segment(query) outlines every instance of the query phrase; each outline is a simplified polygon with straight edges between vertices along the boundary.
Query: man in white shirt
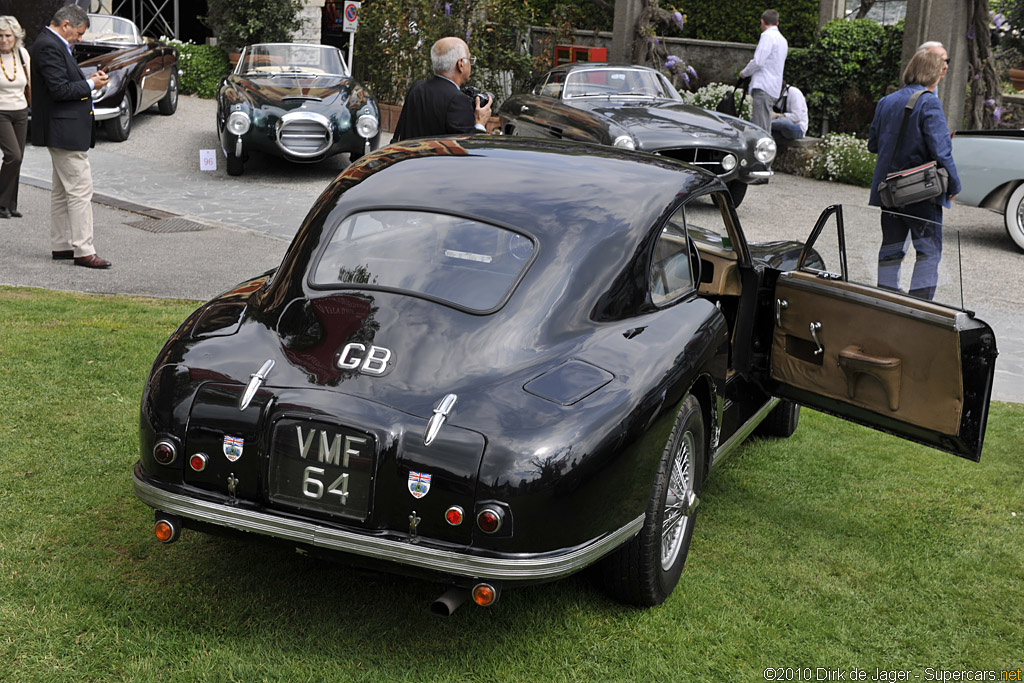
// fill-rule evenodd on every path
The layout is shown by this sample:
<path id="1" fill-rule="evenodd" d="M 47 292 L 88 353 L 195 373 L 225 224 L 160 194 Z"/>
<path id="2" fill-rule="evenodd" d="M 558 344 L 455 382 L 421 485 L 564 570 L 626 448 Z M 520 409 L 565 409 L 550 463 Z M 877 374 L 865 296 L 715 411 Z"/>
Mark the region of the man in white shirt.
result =
<path id="1" fill-rule="evenodd" d="M 804 137 L 807 131 L 809 120 L 807 107 L 805 98 L 802 92 L 794 86 L 785 83 L 782 89 L 781 94 L 774 104 L 772 113 L 771 132 L 776 139 L 783 139 L 794 140 Z"/>
<path id="2" fill-rule="evenodd" d="M 751 122 L 767 131 L 770 130 L 772 105 L 779 97 L 782 89 L 784 64 L 788 51 L 788 43 L 778 29 L 779 17 L 777 10 L 770 9 L 763 12 L 761 19 L 761 27 L 762 33 L 753 57 L 740 73 L 741 78 L 751 77 L 750 92 L 752 97 L 751 114 Z"/>

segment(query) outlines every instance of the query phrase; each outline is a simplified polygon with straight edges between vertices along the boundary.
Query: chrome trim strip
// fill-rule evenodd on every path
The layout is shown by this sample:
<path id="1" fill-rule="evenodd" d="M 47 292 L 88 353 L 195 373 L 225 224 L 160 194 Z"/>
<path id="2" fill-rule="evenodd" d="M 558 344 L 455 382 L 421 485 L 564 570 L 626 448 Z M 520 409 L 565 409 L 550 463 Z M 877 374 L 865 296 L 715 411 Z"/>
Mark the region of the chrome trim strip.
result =
<path id="1" fill-rule="evenodd" d="M 951 308 L 948 314 L 928 311 L 914 307 L 906 303 L 890 301 L 871 294 L 880 291 L 868 285 L 852 282 L 847 284 L 866 288 L 867 294 L 833 286 L 830 281 L 809 281 L 782 273 L 777 282 L 793 288 L 861 304 L 883 311 L 900 314 L 912 318 L 951 329 L 960 329 L 962 312 Z M 942 304 L 922 300 L 923 305 L 948 308 Z"/>
<path id="2" fill-rule="evenodd" d="M 584 545 L 559 554 L 518 555 L 511 557 L 485 557 L 427 547 L 407 542 L 360 534 L 327 527 L 314 523 L 279 517 L 272 514 L 233 507 L 162 490 L 140 479 L 136 468 L 132 471 L 134 493 L 144 503 L 155 509 L 205 522 L 323 548 L 466 577 L 507 581 L 522 580 L 551 580 L 576 572 L 593 563 L 638 533 L 646 517 L 642 514 L 624 526 Z"/>
<path id="3" fill-rule="evenodd" d="M 779 398 L 773 397 L 733 434 L 718 450 L 714 455 L 709 470 L 709 474 L 714 471 L 734 453 L 737 448 L 764 419 L 776 405 L 780 402 Z"/>
<path id="4" fill-rule="evenodd" d="M 751 171 L 747 173 L 750 177 L 761 178 L 769 178 L 774 175 L 774 171 L 769 170 L 765 171 Z"/>

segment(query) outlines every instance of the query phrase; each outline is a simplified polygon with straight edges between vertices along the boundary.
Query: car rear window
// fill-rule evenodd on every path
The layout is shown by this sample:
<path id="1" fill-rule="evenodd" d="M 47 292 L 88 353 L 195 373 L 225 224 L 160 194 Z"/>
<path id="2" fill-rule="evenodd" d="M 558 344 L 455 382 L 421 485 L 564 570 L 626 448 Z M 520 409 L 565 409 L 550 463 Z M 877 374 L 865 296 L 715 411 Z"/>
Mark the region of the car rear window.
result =
<path id="1" fill-rule="evenodd" d="M 440 300 L 476 312 L 488 312 L 499 306 L 523 272 L 535 250 L 534 241 L 520 233 L 478 221 L 444 214 L 403 210 L 375 210 L 350 215 L 338 227 L 312 270 L 311 283 L 314 287 L 335 288 L 377 288 L 397 290 Z"/>

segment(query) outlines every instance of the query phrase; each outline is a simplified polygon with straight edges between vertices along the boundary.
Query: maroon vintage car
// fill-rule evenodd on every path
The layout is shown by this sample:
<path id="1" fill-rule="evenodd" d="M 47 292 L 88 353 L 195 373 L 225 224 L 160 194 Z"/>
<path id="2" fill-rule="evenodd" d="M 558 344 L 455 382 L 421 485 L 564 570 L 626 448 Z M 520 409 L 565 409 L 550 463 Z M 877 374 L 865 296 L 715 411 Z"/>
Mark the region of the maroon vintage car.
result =
<path id="1" fill-rule="evenodd" d="M 162 115 L 172 115 L 177 108 L 179 77 L 177 48 L 143 36 L 131 20 L 111 15 L 89 14 L 90 25 L 81 42 L 74 47 L 74 53 L 83 71 L 88 75 L 100 68 L 111 77 L 108 84 L 92 93 L 96 121 L 102 123 L 110 139 L 124 142 L 130 135 L 134 116 L 156 105 Z"/>

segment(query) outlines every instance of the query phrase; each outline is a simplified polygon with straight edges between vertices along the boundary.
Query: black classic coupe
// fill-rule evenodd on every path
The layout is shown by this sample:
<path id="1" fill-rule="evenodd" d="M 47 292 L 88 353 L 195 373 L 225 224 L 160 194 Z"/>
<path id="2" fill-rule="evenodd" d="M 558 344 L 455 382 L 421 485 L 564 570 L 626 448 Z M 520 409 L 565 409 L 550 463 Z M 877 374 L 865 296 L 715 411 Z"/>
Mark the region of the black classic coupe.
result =
<path id="1" fill-rule="evenodd" d="M 178 53 L 175 47 L 141 35 L 137 26 L 131 20 L 111 15 L 89 14 L 90 26 L 80 42 L 74 46 L 74 56 L 87 77 L 102 68 L 109 76 L 109 84 L 92 92 L 95 121 L 101 123 L 109 139 L 119 142 L 127 140 L 130 135 L 135 116 L 155 105 L 161 115 L 172 115 L 177 109 L 179 84 Z"/>
<path id="2" fill-rule="evenodd" d="M 317 162 L 346 151 L 353 160 L 378 147 L 380 135 L 380 116 L 378 106 L 369 90 L 352 78 L 340 49 L 326 45 L 285 43 L 249 45 L 244 49 L 234 71 L 221 82 L 217 97 L 217 128 L 229 175 L 241 175 L 250 152 L 255 151 L 281 157 L 294 162 Z"/>
<path id="3" fill-rule="evenodd" d="M 715 174 L 726 183 L 737 206 L 743 201 L 748 184 L 766 183 L 773 173 L 770 166 L 776 155 L 776 144 L 768 132 L 742 119 L 686 104 L 664 75 L 649 67 L 596 63 L 574 63 L 555 68 L 542 77 L 532 91 L 514 95 L 503 103 L 498 112 L 504 134 L 583 141 L 651 152 L 701 166 Z"/>
<path id="4" fill-rule="evenodd" d="M 495 603 L 503 586 L 550 581 L 598 563 L 610 593 L 628 603 L 652 606 L 665 600 L 681 577 L 705 478 L 754 431 L 784 437 L 796 430 L 801 403 L 971 459 L 980 458 L 996 353 L 993 331 L 967 311 L 876 289 L 848 278 L 842 206 L 828 207 L 807 246 L 791 241 L 748 245 L 726 186 L 712 173 L 660 157 L 602 146 L 507 137 L 473 136 L 394 143 L 354 162 L 320 195 L 279 266 L 200 306 L 171 336 L 152 366 L 141 403 L 141 457 L 133 472 L 135 494 L 155 511 L 155 536 L 174 542 L 185 528 L 269 538 L 371 567 L 432 577 L 451 587 L 432 608 L 447 615 L 468 597 L 481 606 Z M 828 268 L 821 254 L 839 254 Z"/>

